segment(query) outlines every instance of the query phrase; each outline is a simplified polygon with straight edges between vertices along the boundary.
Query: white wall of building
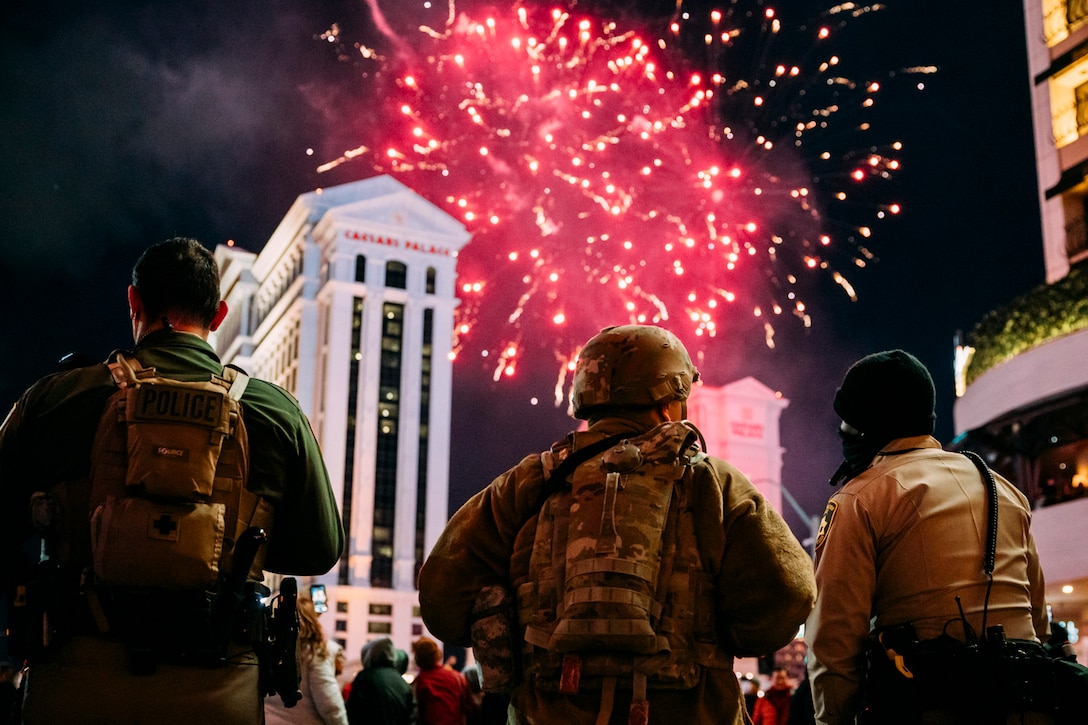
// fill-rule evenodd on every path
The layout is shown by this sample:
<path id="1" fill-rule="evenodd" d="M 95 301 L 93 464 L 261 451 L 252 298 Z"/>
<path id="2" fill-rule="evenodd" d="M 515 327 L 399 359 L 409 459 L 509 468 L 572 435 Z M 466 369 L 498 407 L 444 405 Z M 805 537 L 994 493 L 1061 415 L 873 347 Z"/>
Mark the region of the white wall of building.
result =
<path id="1" fill-rule="evenodd" d="M 747 377 L 721 387 L 712 387 L 698 384 L 693 387 L 688 403 L 688 417 L 704 435 L 709 454 L 725 459 L 744 473 L 777 511 L 782 512 L 782 489 L 781 474 L 784 449 L 780 443 L 780 415 L 790 402 L 752 377 Z"/>
<path id="2" fill-rule="evenodd" d="M 368 640 L 388 634 L 402 650 L 423 631 L 415 588 L 417 495 L 418 491 L 425 311 L 432 309 L 426 495 L 423 528 L 424 554 L 432 547 L 448 517 L 448 471 L 452 381 L 451 348 L 457 254 L 470 237 L 460 223 L 389 176 L 382 176 L 300 195 L 258 255 L 225 246 L 215 250 L 223 275 L 223 295 L 231 311 L 213 342 L 225 361 L 238 363 L 256 376 L 280 384 L 298 398 L 318 437 L 341 512 L 350 500 L 349 537 L 344 565 L 299 585 L 326 584 L 330 611 L 321 618 L 329 636 L 343 641 L 350 660 Z M 402 305 L 399 388 L 391 587 L 371 587 L 372 540 L 375 512 L 376 441 L 381 424 L 379 396 L 384 303 Z M 405 288 L 385 286 L 387 263 L 406 265 Z M 362 303 L 357 359 L 353 339 L 356 299 Z M 357 371 L 355 405 L 350 411 L 348 401 L 353 362 Z M 365 258 L 365 279 L 357 281 L 357 259 Z M 353 441 L 347 435 L 351 417 L 355 423 Z M 428 291 L 428 271 L 435 284 Z"/>

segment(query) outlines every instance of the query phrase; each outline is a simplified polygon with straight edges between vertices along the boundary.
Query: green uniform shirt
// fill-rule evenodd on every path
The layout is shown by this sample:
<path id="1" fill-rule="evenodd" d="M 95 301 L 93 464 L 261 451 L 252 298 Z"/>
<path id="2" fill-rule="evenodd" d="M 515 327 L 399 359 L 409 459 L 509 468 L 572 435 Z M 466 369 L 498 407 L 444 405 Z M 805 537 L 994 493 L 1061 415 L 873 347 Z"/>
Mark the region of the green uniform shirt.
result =
<path id="1" fill-rule="evenodd" d="M 275 508 L 274 527 L 266 553 L 265 568 L 278 573 L 319 576 L 333 567 L 342 552 L 344 535 L 339 513 L 320 450 L 307 420 L 295 399 L 284 390 L 266 381 L 251 379 L 241 400 L 250 448 L 249 490 L 269 500 Z M 88 476 L 93 439 L 104 405 L 116 387 L 105 364 L 98 364 L 46 376 L 24 393 L 0 428 L 0 533 L 3 538 L 3 584 L 10 582 L 11 555 L 31 533 L 26 513 L 30 494 L 57 481 L 75 481 Z M 159 375 L 187 382 L 207 379 L 222 372 L 223 366 L 209 344 L 195 335 L 163 331 L 149 334 L 134 351 L 142 366 L 155 368 Z"/>

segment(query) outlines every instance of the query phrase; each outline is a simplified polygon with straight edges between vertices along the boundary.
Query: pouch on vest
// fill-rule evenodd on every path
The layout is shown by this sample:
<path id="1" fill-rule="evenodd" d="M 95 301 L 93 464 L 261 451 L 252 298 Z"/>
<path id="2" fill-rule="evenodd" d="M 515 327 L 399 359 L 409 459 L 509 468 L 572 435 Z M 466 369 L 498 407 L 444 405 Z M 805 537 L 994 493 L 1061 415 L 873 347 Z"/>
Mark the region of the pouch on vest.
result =
<path id="1" fill-rule="evenodd" d="M 667 647 L 667 643 L 659 642 L 651 623 L 660 613 L 655 597 L 664 527 L 675 483 L 685 469 L 674 462 L 653 465 L 645 461 L 638 444 L 626 440 L 603 455 L 598 466 L 582 465 L 573 476 L 565 553 L 565 579 L 558 621 L 547 648 L 558 652 L 575 652 L 592 649 L 651 654 Z"/>
<path id="2" fill-rule="evenodd" d="M 200 590 L 212 588 L 217 579 L 225 532 L 224 505 L 196 502 L 185 504 L 171 504 L 133 497 L 110 497 L 92 513 L 91 528 L 94 571 L 99 582 L 120 586 L 148 587 L 172 590 Z"/>
<path id="3" fill-rule="evenodd" d="M 126 486 L 141 486 L 146 496 L 170 499 L 197 500 L 210 498 L 217 465 L 224 441 L 240 414 L 223 387 L 214 383 L 176 383 L 164 381 L 153 384 L 139 383 L 126 391 L 124 409 L 128 451 Z"/>

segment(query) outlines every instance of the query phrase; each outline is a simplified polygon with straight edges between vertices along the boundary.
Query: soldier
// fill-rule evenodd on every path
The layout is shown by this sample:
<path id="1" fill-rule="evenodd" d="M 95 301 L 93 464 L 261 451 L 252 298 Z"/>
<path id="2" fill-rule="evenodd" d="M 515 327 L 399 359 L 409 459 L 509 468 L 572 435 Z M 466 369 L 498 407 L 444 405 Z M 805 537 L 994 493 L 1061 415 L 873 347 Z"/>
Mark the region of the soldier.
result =
<path id="1" fill-rule="evenodd" d="M 686 422 L 686 400 L 698 374 L 681 342 L 660 327 L 631 325 L 607 328 L 585 344 L 578 360 L 571 397 L 575 417 L 588 421 L 588 430 L 572 432 L 544 453 L 529 455 L 472 498 L 453 516 L 424 565 L 419 578 L 421 613 L 429 631 L 445 641 L 473 648 L 484 669 L 484 690 L 510 689 L 517 723 L 745 723 L 744 702 L 732 665 L 734 656 L 767 654 L 789 642 L 812 607 L 815 594 L 811 561 L 783 521 L 738 469 L 699 450 L 697 432 Z"/>
<path id="2" fill-rule="evenodd" d="M 323 575 L 338 560 L 344 540 L 337 507 L 316 439 L 296 400 L 283 389 L 223 366 L 206 340 L 226 315 L 215 258 L 195 239 L 174 239 L 149 247 L 135 264 L 128 293 L 135 349 L 113 354 L 107 364 L 88 365 L 46 376 L 22 395 L 0 430 L 0 573 L 18 627 L 15 636 L 31 658 L 23 715 L 25 723 L 84 722 L 261 723 L 262 713 L 252 616 L 259 616 L 261 565 L 276 573 Z"/>
<path id="3" fill-rule="evenodd" d="M 965 455 L 944 451 L 933 436 L 935 391 L 929 371 L 910 353 L 894 349 L 864 357 L 849 369 L 834 399 L 834 409 L 841 418 L 844 461 L 831 483 L 846 483 L 829 501 L 816 542 L 817 602 L 806 627 L 809 655 L 808 666 L 818 722 L 831 725 L 854 722 L 861 713 L 872 723 L 955 723 L 998 722 L 982 716 L 984 703 L 998 701 L 998 682 L 979 682 L 982 692 L 968 684 L 980 672 L 968 664 L 970 651 L 955 648 L 983 636 L 989 626 L 1002 625 L 1006 637 L 1034 641 L 1048 632 L 1043 577 L 1030 529 L 1030 508 L 1024 495 L 1006 480 L 993 473 L 998 504 L 995 563 L 988 578 L 984 569 L 989 524 L 986 481 L 979 468 Z M 937 652 L 945 647 L 951 654 L 944 674 L 912 664 L 910 646 Z M 867 637 L 871 655 L 869 682 L 865 688 Z M 891 692 L 894 683 L 918 687 Z M 926 680 L 936 683 L 932 691 L 919 684 Z"/>

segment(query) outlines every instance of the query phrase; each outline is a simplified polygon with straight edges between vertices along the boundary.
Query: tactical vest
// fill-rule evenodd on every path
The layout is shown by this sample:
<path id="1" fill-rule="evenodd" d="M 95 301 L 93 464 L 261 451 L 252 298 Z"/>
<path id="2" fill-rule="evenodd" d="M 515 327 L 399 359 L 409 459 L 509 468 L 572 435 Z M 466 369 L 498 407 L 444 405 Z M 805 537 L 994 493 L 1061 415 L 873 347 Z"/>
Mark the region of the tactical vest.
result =
<path id="1" fill-rule="evenodd" d="M 249 377 L 231 366 L 205 382 L 183 382 L 158 376 L 153 368 L 143 368 L 136 359 L 120 351 L 110 356 L 109 369 L 118 389 L 109 399 L 99 423 L 93 447 L 89 504 L 90 567 L 93 572 L 92 607 L 100 629 L 126 634 L 151 626 L 165 650 L 187 648 L 187 639 L 207 639 L 218 634 L 199 632 L 181 621 L 171 637 L 169 623 L 155 620 L 210 620 L 222 595 L 238 597 L 242 592 L 224 592 L 225 582 L 261 581 L 264 549 L 258 542 L 239 546 L 247 531 L 272 530 L 271 504 L 247 490 L 249 445 L 240 400 Z M 194 617 L 191 608 L 204 613 Z"/>
<path id="2" fill-rule="evenodd" d="M 271 526 L 269 506 L 245 488 L 248 475 L 248 440 L 239 401 L 249 378 L 230 366 L 207 382 L 182 382 L 157 376 L 153 368 L 142 368 L 136 359 L 116 352 L 108 365 L 119 390 L 110 397 L 100 422 L 93 449 L 91 475 L 91 543 L 95 581 L 100 585 L 150 587 L 177 591 L 210 589 L 222 573 L 229 575 L 234 544 L 251 525 Z M 249 571 L 259 573 L 262 561 L 255 561 Z"/>
<path id="3" fill-rule="evenodd" d="M 667 422 L 642 435 L 625 440 L 574 468 L 569 487 L 564 485 L 544 502 L 538 520 L 526 581 L 516 583 L 519 620 L 525 627 L 522 663 L 526 678 L 537 688 L 566 693 L 631 687 L 634 692 L 632 713 L 637 723 L 636 707 L 645 708 L 645 688 L 688 689 L 698 684 L 704 666 L 727 666 L 716 646 L 712 583 L 701 561 L 691 508 L 692 469 L 705 457 L 694 444 L 699 433 L 685 423 Z M 546 478 L 570 453 L 567 447 L 541 455 Z"/>

